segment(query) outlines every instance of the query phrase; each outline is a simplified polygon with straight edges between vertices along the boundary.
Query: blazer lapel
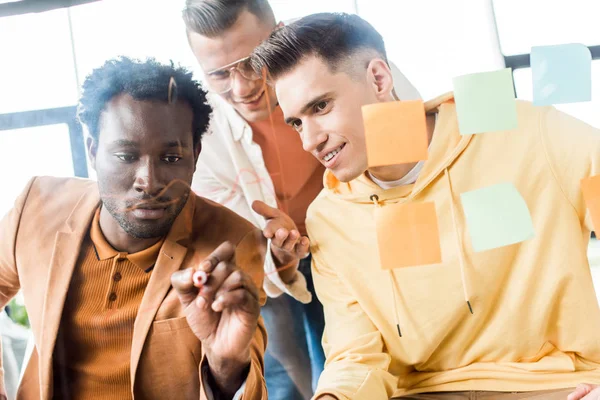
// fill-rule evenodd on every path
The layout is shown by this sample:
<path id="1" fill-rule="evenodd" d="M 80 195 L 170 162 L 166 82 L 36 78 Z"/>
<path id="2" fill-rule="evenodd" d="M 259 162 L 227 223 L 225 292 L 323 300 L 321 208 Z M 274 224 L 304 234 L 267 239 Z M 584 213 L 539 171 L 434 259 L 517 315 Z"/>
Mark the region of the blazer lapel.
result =
<path id="1" fill-rule="evenodd" d="M 130 374 L 132 393 L 134 392 L 136 372 L 143 349 L 146 338 L 158 310 L 171 287 L 171 275 L 180 269 L 187 253 L 187 247 L 177 243 L 190 237 L 192 229 L 192 223 L 195 205 L 195 195 L 191 193 L 186 205 L 177 218 L 162 247 L 153 270 L 152 275 L 146 288 L 135 320 L 130 359 Z"/>
<path id="2" fill-rule="evenodd" d="M 80 248 L 84 238 L 87 233 L 94 213 L 99 204 L 99 197 L 95 184 L 92 189 L 82 196 L 63 226 L 56 234 L 48 273 L 47 284 L 43 305 L 41 341 L 38 346 L 40 365 L 39 369 L 42 395 L 43 400 L 51 399 L 52 389 L 52 358 L 65 301 L 74 268 L 80 252 Z"/>

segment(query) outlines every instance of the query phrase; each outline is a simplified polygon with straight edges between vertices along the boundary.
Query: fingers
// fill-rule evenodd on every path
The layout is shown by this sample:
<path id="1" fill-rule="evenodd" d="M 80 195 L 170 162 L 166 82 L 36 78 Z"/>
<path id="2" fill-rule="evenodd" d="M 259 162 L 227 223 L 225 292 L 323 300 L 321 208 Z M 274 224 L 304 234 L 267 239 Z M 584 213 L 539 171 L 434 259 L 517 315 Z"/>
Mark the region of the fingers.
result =
<path id="1" fill-rule="evenodd" d="M 218 289 L 215 296 L 216 299 L 225 294 L 239 289 L 244 289 L 248 291 L 251 296 L 257 300 L 259 299 L 259 292 L 253 281 L 249 275 L 238 269 L 231 273 L 225 280 Z"/>
<path id="2" fill-rule="evenodd" d="M 297 230 L 287 231 L 286 229 L 280 228 L 276 233 L 272 241 L 273 245 L 286 251 L 296 253 L 296 256 L 301 259 L 306 257 L 309 253 L 310 241 L 308 237 L 302 236 L 300 234 Z"/>
<path id="3" fill-rule="evenodd" d="M 298 242 L 295 249 L 297 257 L 300 259 L 306 258 L 309 254 L 310 250 L 310 241 L 308 237 L 302 237 Z"/>
<path id="4" fill-rule="evenodd" d="M 194 285 L 192 277 L 194 270 L 193 268 L 187 268 L 187 269 L 175 272 L 171 276 L 171 283 L 173 287 L 176 291 L 182 305 L 186 306 L 190 304 L 197 296 L 198 290 Z"/>
<path id="5" fill-rule="evenodd" d="M 600 388 L 597 388 L 593 390 L 582 399 L 584 400 L 598 400 L 600 397 Z"/>
<path id="6" fill-rule="evenodd" d="M 205 260 L 200 263 L 199 269 L 205 272 L 210 274 L 217 266 L 221 262 L 234 262 L 235 246 L 229 242 L 224 242 L 208 256 Z"/>
<path id="7" fill-rule="evenodd" d="M 258 303 L 259 297 L 259 292 L 251 278 L 244 272 L 231 263 L 227 262 L 220 262 L 211 274 L 206 284 L 201 287 L 195 304 L 201 309 L 205 309 L 210 305 L 213 311 L 220 312 L 228 307 L 239 306 L 243 308 L 248 312 L 253 312 L 255 307 Z M 237 296 L 230 293 L 238 293 Z M 239 293 L 238 292 L 246 292 L 246 294 Z"/>
<path id="8" fill-rule="evenodd" d="M 567 398 L 567 400 L 578 400 L 582 399 L 587 395 L 594 390 L 595 386 L 596 385 L 586 384 L 579 384 L 576 388 Z"/>
<path id="9" fill-rule="evenodd" d="M 279 228 L 275 233 L 271 240 L 272 240 L 273 245 L 284 250 L 289 251 L 293 251 L 296 244 L 301 238 L 301 236 L 297 230 L 292 230 L 290 231 L 284 228 Z"/>
<path id="10" fill-rule="evenodd" d="M 228 242 L 224 242 L 208 256 L 205 260 L 201 262 L 198 268 L 189 268 L 173 273 L 171 277 L 171 284 L 176 291 L 181 302 L 186 308 L 199 294 L 199 288 L 203 288 L 208 282 L 212 271 L 222 262 L 234 263 L 235 246 Z M 216 279 L 217 283 L 223 282 Z"/>
<path id="11" fill-rule="evenodd" d="M 234 272 L 236 268 L 234 264 L 229 262 L 219 262 L 213 270 L 210 275 L 206 283 L 201 286 L 199 290 L 199 297 L 203 297 L 207 304 L 211 304 L 215 300 L 217 291 L 219 290 L 223 283 L 228 277 L 228 276 Z"/>
<path id="12" fill-rule="evenodd" d="M 257 213 L 267 219 L 270 219 L 278 217 L 281 215 L 281 211 L 276 208 L 271 207 L 261 201 L 257 200 L 252 203 L 252 209 Z"/>
<path id="13" fill-rule="evenodd" d="M 284 250 L 292 252 L 297 242 L 300 238 L 299 232 L 295 230 L 289 231 L 285 229 L 280 229 L 276 232 L 275 239 L 276 245 Z"/>
<path id="14" fill-rule="evenodd" d="M 260 311 L 260 306 L 258 300 L 247 290 L 241 288 L 236 290 L 225 293 L 219 296 L 215 302 L 213 302 L 212 307 L 213 311 L 217 312 L 221 312 L 229 308 L 240 308 L 248 313 L 258 315 Z"/>

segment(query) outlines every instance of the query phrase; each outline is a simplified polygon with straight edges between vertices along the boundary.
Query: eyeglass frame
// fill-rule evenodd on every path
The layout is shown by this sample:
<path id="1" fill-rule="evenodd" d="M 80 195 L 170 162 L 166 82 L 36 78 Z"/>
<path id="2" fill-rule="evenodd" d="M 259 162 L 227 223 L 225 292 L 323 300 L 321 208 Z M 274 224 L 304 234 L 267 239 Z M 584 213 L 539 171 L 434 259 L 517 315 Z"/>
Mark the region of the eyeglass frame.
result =
<path id="1" fill-rule="evenodd" d="M 238 67 L 242 63 L 250 59 L 252 56 L 246 56 L 221 67 L 213 69 L 204 73 L 208 78 L 213 74 L 219 71 L 228 71 L 230 75 L 228 76 L 229 82 L 229 88 L 223 91 L 219 91 L 215 90 L 209 79 L 209 84 L 216 93 L 220 94 L 224 94 L 232 90 L 232 86 L 231 84 L 233 76 L 232 70 L 234 70 L 238 73 L 245 79 L 252 81 L 255 81 L 263 79 L 263 77 L 255 72 L 252 72 L 258 77 L 254 79 L 248 78 L 242 74 Z"/>

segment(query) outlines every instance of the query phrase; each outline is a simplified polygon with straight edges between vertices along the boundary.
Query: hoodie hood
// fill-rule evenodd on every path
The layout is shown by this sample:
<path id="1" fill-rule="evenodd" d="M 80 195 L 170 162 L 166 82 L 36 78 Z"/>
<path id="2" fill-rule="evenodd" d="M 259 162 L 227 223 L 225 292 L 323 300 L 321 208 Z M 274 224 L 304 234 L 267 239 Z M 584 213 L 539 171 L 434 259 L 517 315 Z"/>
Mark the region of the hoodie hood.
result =
<path id="1" fill-rule="evenodd" d="M 330 170 L 326 170 L 324 177 L 325 194 L 343 200 L 359 203 L 373 204 L 372 196 L 376 195 L 381 202 L 389 201 L 395 202 L 401 198 L 413 198 L 425 188 L 457 158 L 468 145 L 473 135 L 459 135 L 453 93 L 447 93 L 425 103 L 425 110 L 427 114 L 439 113 L 437 119 L 429 151 L 429 155 L 415 184 L 402 186 L 390 189 L 382 189 L 367 176 L 366 172 L 352 181 L 345 183 L 338 180 Z"/>

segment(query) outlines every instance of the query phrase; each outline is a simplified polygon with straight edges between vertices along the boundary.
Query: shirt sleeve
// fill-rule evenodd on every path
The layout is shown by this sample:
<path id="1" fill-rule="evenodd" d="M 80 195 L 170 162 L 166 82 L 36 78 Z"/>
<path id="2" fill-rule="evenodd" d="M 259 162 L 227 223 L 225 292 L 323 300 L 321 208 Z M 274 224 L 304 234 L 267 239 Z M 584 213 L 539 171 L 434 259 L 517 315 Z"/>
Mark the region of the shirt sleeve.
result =
<path id="1" fill-rule="evenodd" d="M 216 400 L 210 386 L 207 374 L 208 374 L 208 365 L 203 365 L 201 374 L 202 382 L 205 392 L 205 396 L 206 400 Z M 246 385 L 246 379 L 243 383 L 233 396 L 232 400 L 238 400 L 242 399 Z"/>
<path id="2" fill-rule="evenodd" d="M 269 238 L 267 245 L 268 250 L 265 256 L 265 275 L 264 288 L 267 295 L 272 298 L 278 297 L 282 294 L 285 293 L 305 304 L 312 302 L 312 295 L 308 289 L 306 280 L 304 276 L 300 271 L 296 271 L 296 274 L 294 280 L 288 284 L 283 281 L 279 275 L 272 254 L 270 250 L 271 246 L 271 241 Z"/>
<path id="3" fill-rule="evenodd" d="M 583 226 L 589 231 L 593 231 L 591 217 L 586 207 L 581 188 L 581 180 L 593 176 L 600 174 L 600 130 L 593 127 L 565 113 L 559 111 L 553 107 L 543 107 L 540 113 L 540 138 L 552 173 L 562 192 L 577 214 Z"/>
<path id="4" fill-rule="evenodd" d="M 325 317 L 325 330 L 323 338 L 323 346 L 326 357 L 325 368 L 320 377 L 315 398 L 328 394 L 334 396 L 340 400 L 361 399 L 386 400 L 392 397 L 397 385 L 397 378 L 387 371 L 392 357 L 385 352 L 382 338 L 380 333 L 356 299 L 338 276 L 334 268 L 323 261 L 320 252 L 313 250 L 312 274 L 317 295 L 323 305 Z"/>
<path id="5" fill-rule="evenodd" d="M 266 347 L 266 339 L 267 335 L 262 318 L 263 317 L 259 317 L 257 329 L 251 344 L 251 357 L 250 366 L 247 377 L 235 394 L 234 399 L 253 400 L 267 400 L 268 396 L 264 375 L 264 354 Z M 203 356 L 199 369 L 201 384 L 200 400 L 215 400 L 213 389 L 209 384 L 210 380 L 208 379 L 209 367 L 207 359 Z"/>
<path id="6" fill-rule="evenodd" d="M 0 311 L 3 310 L 5 305 L 16 295 L 20 288 L 20 284 L 15 257 L 17 233 L 21 219 L 22 212 L 30 189 L 35 179 L 34 177 L 27 185 L 25 189 L 17 199 L 12 209 L 0 221 Z M 2 363 L 2 346 L 0 341 L 0 395 L 5 394 L 4 371 Z"/>

